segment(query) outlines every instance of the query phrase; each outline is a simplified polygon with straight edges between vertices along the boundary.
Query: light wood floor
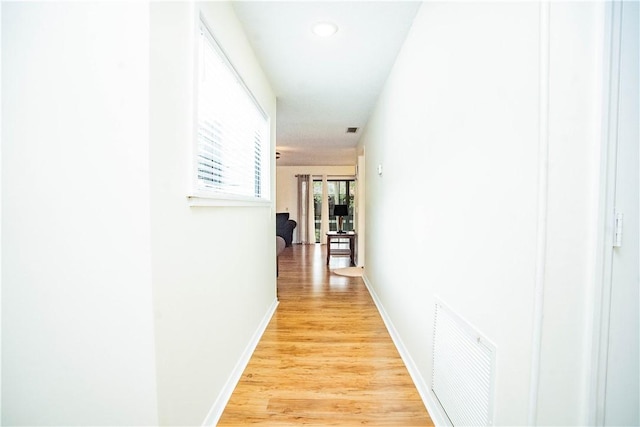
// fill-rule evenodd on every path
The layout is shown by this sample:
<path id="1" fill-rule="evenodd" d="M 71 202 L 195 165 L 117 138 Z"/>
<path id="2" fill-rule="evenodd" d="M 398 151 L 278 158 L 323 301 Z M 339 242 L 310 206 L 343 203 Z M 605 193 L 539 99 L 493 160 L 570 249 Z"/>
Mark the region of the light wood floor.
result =
<path id="1" fill-rule="evenodd" d="M 433 426 L 432 422 L 368 292 L 361 278 L 342 277 L 331 273 L 329 268 L 348 266 L 348 258 L 332 258 L 330 267 L 326 266 L 326 247 L 318 245 L 293 245 L 281 254 L 278 284 L 279 306 L 255 351 L 219 422 L 219 426 L 258 424 L 273 426 L 292 425 L 373 425 L 396 426 Z"/>

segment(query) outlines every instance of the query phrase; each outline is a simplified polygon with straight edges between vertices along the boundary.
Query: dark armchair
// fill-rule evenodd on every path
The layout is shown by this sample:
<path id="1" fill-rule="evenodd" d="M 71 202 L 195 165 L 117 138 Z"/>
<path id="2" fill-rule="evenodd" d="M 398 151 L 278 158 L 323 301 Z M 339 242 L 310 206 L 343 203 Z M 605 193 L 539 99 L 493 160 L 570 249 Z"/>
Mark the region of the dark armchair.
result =
<path id="1" fill-rule="evenodd" d="M 282 237 L 285 241 L 287 247 L 291 246 L 293 238 L 293 232 L 297 225 L 296 221 L 289 219 L 289 213 L 287 212 L 285 213 L 276 213 L 276 235 Z"/>

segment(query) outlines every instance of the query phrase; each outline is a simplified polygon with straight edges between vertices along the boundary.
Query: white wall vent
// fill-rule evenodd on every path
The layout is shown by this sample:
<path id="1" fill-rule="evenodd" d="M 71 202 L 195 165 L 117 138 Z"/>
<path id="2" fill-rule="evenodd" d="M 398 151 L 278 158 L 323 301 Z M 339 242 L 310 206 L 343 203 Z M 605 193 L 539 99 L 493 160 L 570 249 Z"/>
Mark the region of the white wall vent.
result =
<path id="1" fill-rule="evenodd" d="M 432 390 L 453 426 L 488 426 L 493 424 L 493 400 L 495 357 L 495 346 L 483 337 L 470 325 L 441 303 L 436 301 L 434 327 Z"/>

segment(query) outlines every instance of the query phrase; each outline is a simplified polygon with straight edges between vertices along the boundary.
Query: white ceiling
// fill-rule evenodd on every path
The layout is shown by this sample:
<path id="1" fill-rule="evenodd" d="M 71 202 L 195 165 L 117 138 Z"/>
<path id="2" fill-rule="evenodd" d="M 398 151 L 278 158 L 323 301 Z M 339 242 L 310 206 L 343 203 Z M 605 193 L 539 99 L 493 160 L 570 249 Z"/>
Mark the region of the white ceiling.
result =
<path id="1" fill-rule="evenodd" d="M 277 135 L 276 150 L 282 154 L 276 165 L 355 165 L 357 142 L 366 123 L 421 3 L 404 1 L 358 1 L 354 2 L 330 1 L 318 2 L 296 1 L 235 1 L 234 8 L 277 96 Z M 313 24 L 320 21 L 335 23 L 340 28 L 333 37 L 322 39 L 311 32 Z M 359 127 L 357 134 L 346 134 L 346 127 Z"/>

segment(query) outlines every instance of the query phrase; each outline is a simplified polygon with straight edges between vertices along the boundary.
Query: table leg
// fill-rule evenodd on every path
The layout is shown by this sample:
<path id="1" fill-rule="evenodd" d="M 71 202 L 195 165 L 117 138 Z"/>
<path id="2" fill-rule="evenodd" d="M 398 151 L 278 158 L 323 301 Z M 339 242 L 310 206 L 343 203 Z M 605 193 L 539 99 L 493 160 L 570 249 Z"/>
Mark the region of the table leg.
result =
<path id="1" fill-rule="evenodd" d="M 327 236 L 327 257 L 326 264 L 329 265 L 330 256 L 331 246 L 331 237 L 329 236 Z"/>
<path id="2" fill-rule="evenodd" d="M 350 251 L 350 257 L 351 265 L 355 265 L 354 255 L 355 245 L 355 239 L 354 237 L 350 237 L 349 239 Z"/>

